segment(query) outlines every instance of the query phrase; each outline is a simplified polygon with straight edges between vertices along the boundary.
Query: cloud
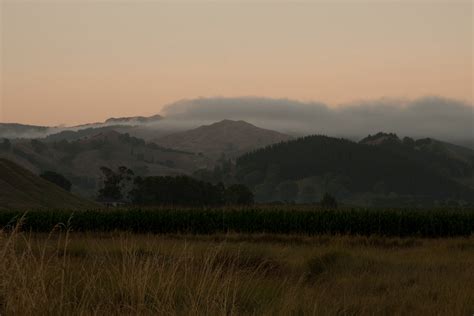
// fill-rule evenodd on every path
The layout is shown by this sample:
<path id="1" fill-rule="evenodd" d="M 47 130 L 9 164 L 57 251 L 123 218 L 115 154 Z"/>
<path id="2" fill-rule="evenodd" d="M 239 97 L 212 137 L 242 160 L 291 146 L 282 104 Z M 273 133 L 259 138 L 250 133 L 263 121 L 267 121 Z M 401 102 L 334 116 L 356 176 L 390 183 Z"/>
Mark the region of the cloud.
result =
<path id="1" fill-rule="evenodd" d="M 308 134 L 322 134 L 357 139 L 381 131 L 397 133 L 401 136 L 424 137 L 431 137 L 446 140 L 469 140 L 474 139 L 474 108 L 472 104 L 452 99 L 437 97 L 425 97 L 413 100 L 395 99 L 384 98 L 375 100 L 353 102 L 335 108 L 320 102 L 303 102 L 286 99 L 275 99 L 256 97 L 243 97 L 233 98 L 215 97 L 179 101 L 165 107 L 162 113 L 169 123 L 193 126 L 209 123 L 224 119 L 245 120 L 258 126 L 277 130 L 297 135 Z"/>
<path id="2" fill-rule="evenodd" d="M 244 120 L 260 127 L 276 130 L 297 136 L 312 134 L 321 134 L 357 140 L 370 134 L 374 134 L 380 131 L 396 133 L 400 136 L 409 136 L 417 138 L 430 137 L 465 145 L 474 148 L 474 105 L 457 100 L 439 97 L 425 97 L 412 100 L 381 98 L 383 99 L 358 101 L 336 107 L 331 107 L 323 102 L 304 102 L 287 99 L 275 99 L 259 97 L 239 97 L 233 98 L 216 97 L 182 100 L 168 105 L 162 110 L 163 120 L 140 120 L 131 118 L 119 123 L 121 125 L 141 126 L 150 130 L 151 135 L 161 135 L 158 130 L 165 134 L 193 128 L 225 119 Z M 0 138 L 5 137 L 13 138 L 18 137 L 43 137 L 66 130 L 74 131 L 86 128 L 101 127 L 117 124 L 117 122 L 108 121 L 101 123 L 95 123 L 72 127 L 51 127 L 17 126 L 13 124 L 0 124 Z"/>

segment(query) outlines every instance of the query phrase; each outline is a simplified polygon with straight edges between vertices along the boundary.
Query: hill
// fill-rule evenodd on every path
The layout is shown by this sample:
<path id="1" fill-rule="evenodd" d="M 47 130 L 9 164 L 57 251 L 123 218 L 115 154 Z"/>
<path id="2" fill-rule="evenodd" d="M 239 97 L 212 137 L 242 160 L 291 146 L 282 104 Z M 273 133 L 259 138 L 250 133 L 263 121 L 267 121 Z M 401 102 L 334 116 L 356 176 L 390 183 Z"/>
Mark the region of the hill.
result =
<path id="1" fill-rule="evenodd" d="M 438 203 L 472 201 L 474 194 L 473 188 L 459 180 L 461 178 L 472 178 L 474 161 L 468 162 L 445 155 L 438 156 L 436 152 L 406 145 L 393 134 L 383 134 L 375 138 L 368 138 L 359 143 L 341 139 L 322 136 L 310 136 L 266 147 L 238 157 L 235 168 L 232 172 L 235 180 L 250 186 L 254 191 L 257 200 L 263 202 L 276 201 L 296 201 L 304 203 L 316 201 L 327 191 L 339 199 L 348 203 L 371 205 L 388 205 L 401 206 L 405 203 L 413 205 L 434 205 Z"/>
<path id="2" fill-rule="evenodd" d="M 138 136 L 145 136 L 154 135 L 155 138 L 157 133 L 163 133 L 162 128 L 153 125 L 164 118 L 160 115 L 154 115 L 149 117 L 138 116 L 132 117 L 109 118 L 103 122 L 96 122 L 73 126 L 42 126 L 28 125 L 13 123 L 0 123 L 0 138 L 19 139 L 24 139 L 45 138 L 51 140 L 69 140 L 78 138 L 99 132 L 101 130 L 115 130 L 119 132 L 126 132 Z"/>
<path id="3" fill-rule="evenodd" d="M 370 135 L 360 141 L 360 144 L 376 145 L 395 154 L 401 155 L 405 158 L 426 166 L 446 176 L 473 187 L 474 189 L 474 173 L 473 169 L 474 163 L 474 150 L 460 146 L 437 140 L 430 138 L 424 138 L 415 140 L 409 137 L 401 139 L 395 134 L 379 133 L 372 136 Z"/>
<path id="4" fill-rule="evenodd" d="M 11 123 L 0 123 L 0 138 L 33 138 L 42 137 L 51 130 L 51 128 L 44 126 L 27 125 L 23 124 Z"/>
<path id="5" fill-rule="evenodd" d="M 375 135 L 370 135 L 358 142 L 362 144 L 377 145 L 398 150 L 408 150 L 422 152 L 430 154 L 444 155 L 452 159 L 467 162 L 472 162 L 474 158 L 474 150 L 467 147 L 453 144 L 431 138 L 423 138 L 415 140 L 415 139 L 408 137 L 401 139 L 395 134 L 391 133 L 384 133 L 380 132 Z"/>
<path id="6" fill-rule="evenodd" d="M 45 137 L 41 140 L 48 142 L 67 141 L 73 141 L 85 138 L 92 137 L 98 134 L 105 133 L 109 131 L 114 131 L 118 132 L 119 129 L 132 129 L 133 127 L 114 125 L 98 127 L 92 127 L 76 130 L 66 130 L 51 134 Z"/>
<path id="7" fill-rule="evenodd" d="M 223 120 L 210 125 L 206 125 L 190 130 L 165 136 L 155 140 L 155 142 L 163 146 L 186 151 L 196 152 L 200 152 L 211 157 L 219 158 L 223 155 L 228 158 L 235 157 L 251 150 L 291 139 L 291 136 L 274 131 L 257 127 L 244 121 Z"/>
<path id="8" fill-rule="evenodd" d="M 34 209 L 43 208 L 66 209 L 93 208 L 97 206 L 95 203 L 78 197 L 43 179 L 29 171 L 8 160 L 0 158 L 0 209 Z"/>
<path id="9" fill-rule="evenodd" d="M 88 135 L 79 138 L 73 137 L 69 140 L 53 140 L 47 141 L 35 139 L 31 140 L 12 140 L 6 143 L 0 143 L 0 156 L 11 160 L 36 173 L 40 173 L 48 170 L 57 172 L 65 176 L 73 183 L 73 191 L 85 196 L 93 197 L 99 188 L 101 174 L 99 168 L 105 166 L 114 169 L 120 166 L 126 166 L 134 170 L 137 175 L 165 175 L 188 174 L 197 168 L 207 168 L 211 162 L 206 157 L 192 153 L 161 147 L 153 143 L 148 143 L 141 139 L 106 129 L 101 129 L 93 133 L 80 135 Z"/>

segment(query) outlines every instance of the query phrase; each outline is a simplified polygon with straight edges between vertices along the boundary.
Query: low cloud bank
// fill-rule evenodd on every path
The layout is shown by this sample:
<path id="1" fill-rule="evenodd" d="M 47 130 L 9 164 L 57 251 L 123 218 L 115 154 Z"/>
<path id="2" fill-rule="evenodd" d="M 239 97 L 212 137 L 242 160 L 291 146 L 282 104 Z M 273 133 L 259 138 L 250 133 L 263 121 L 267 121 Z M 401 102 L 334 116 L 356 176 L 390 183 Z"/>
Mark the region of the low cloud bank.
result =
<path id="1" fill-rule="evenodd" d="M 277 130 L 295 135 L 312 134 L 323 134 L 356 139 L 381 131 L 397 133 L 401 136 L 430 137 L 446 140 L 474 140 L 474 109 L 473 105 L 461 101 L 438 97 L 425 97 L 413 100 L 382 99 L 376 100 L 355 102 L 335 108 L 319 102 L 303 102 L 286 99 L 275 99 L 255 97 L 227 98 L 215 97 L 184 100 L 166 106 L 162 112 L 166 119 L 167 124 L 176 124 L 182 127 L 188 126 L 192 127 L 224 119 L 245 120 L 258 126 Z"/>
<path id="2" fill-rule="evenodd" d="M 387 99 L 354 102 L 337 107 L 332 107 L 322 102 L 303 102 L 287 99 L 275 99 L 259 97 L 240 97 L 234 98 L 214 97 L 178 101 L 167 106 L 162 110 L 163 120 L 160 116 L 113 119 L 100 123 L 94 123 L 71 127 L 44 127 L 13 124 L 0 124 L 0 138 L 32 138 L 41 137 L 67 130 L 75 131 L 87 128 L 93 128 L 117 125 L 139 126 L 150 131 L 151 135 L 159 131 L 167 133 L 177 132 L 226 119 L 243 120 L 261 127 L 275 130 L 297 136 L 312 134 L 321 134 L 357 140 L 368 135 L 382 131 L 396 133 L 400 136 L 409 136 L 417 138 L 430 137 L 452 142 L 474 148 L 474 105 L 457 100 L 439 97 L 425 97 L 413 100 Z"/>

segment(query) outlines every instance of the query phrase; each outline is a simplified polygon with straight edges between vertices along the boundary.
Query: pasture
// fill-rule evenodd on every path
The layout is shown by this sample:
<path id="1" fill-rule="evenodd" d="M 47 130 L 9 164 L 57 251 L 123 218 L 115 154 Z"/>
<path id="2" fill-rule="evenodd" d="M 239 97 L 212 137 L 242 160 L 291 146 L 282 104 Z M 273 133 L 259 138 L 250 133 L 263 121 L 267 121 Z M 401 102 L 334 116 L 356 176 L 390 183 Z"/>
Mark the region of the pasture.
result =
<path id="1" fill-rule="evenodd" d="M 81 212 L 57 211 L 6 212 L 1 213 L 0 254 L 0 314 L 11 315 L 114 315 L 118 314 L 163 315 L 402 315 L 471 315 L 474 311 L 474 239 L 472 233 L 472 210 L 423 211 L 419 210 L 382 210 L 372 219 L 375 210 L 351 210 L 277 209 L 272 207 L 256 209 L 164 209 L 85 211 Z"/>

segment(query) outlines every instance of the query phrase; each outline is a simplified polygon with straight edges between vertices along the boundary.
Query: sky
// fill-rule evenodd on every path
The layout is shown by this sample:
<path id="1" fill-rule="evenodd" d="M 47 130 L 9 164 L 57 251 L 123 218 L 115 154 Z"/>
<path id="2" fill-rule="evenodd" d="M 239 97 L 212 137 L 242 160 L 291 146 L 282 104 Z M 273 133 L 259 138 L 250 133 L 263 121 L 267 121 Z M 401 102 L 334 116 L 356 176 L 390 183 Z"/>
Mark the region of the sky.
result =
<path id="1" fill-rule="evenodd" d="M 307 102 L 322 102 L 335 108 L 365 100 L 376 100 L 381 98 L 414 99 L 426 96 L 439 96 L 473 104 L 473 1 L 357 1 L 230 1 L 116 1 L 68 0 L 44 1 L 0 0 L 0 54 L 0 122 L 15 122 L 40 125 L 71 125 L 104 120 L 113 117 L 157 114 L 170 104 L 183 99 L 249 96 L 292 99 Z"/>

